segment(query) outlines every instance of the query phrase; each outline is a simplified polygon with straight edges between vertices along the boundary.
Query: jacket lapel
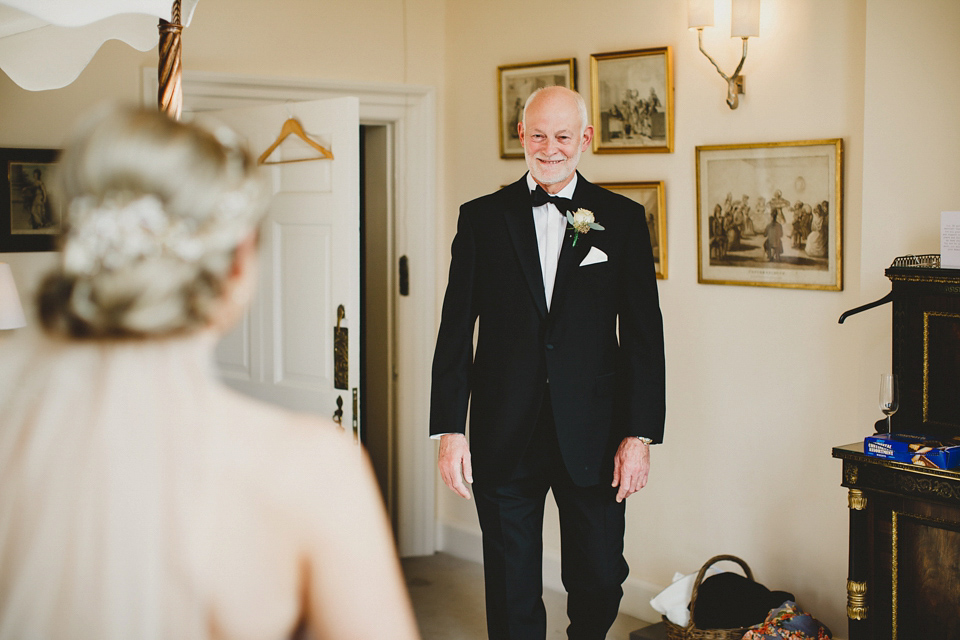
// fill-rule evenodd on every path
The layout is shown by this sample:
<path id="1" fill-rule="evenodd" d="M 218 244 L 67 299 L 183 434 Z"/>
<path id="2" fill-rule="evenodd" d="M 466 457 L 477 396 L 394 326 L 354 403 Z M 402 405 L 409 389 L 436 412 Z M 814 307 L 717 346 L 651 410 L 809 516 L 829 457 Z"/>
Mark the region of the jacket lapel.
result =
<path id="1" fill-rule="evenodd" d="M 508 207 L 504 214 L 506 223 L 522 270 L 541 318 L 545 318 L 547 314 L 546 300 L 540 263 L 538 244 L 529 196 L 526 192 L 525 177 L 510 187 L 515 192 L 510 194 Z"/>
<path id="2" fill-rule="evenodd" d="M 557 271 L 551 306 L 551 313 L 561 308 L 566 292 L 568 283 L 573 274 L 573 270 L 577 268 L 586 256 L 592 243 L 588 234 L 580 234 L 577 244 L 573 247 L 574 229 L 568 229 L 565 234 L 558 262 Z M 583 194 L 588 188 L 585 180 L 578 172 L 578 183 L 573 199 L 574 206 L 578 208 L 584 207 L 583 201 Z"/>

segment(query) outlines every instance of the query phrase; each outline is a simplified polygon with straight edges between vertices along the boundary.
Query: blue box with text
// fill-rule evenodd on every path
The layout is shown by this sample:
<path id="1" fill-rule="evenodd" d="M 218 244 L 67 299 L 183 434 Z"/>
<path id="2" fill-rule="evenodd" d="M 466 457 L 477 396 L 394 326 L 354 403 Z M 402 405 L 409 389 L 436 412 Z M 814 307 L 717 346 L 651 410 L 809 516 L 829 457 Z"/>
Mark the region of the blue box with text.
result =
<path id="1" fill-rule="evenodd" d="M 939 440 L 920 435 L 898 433 L 896 434 L 878 434 L 864 438 L 864 453 L 868 455 L 929 468 L 950 469 L 960 466 L 960 440 Z"/>

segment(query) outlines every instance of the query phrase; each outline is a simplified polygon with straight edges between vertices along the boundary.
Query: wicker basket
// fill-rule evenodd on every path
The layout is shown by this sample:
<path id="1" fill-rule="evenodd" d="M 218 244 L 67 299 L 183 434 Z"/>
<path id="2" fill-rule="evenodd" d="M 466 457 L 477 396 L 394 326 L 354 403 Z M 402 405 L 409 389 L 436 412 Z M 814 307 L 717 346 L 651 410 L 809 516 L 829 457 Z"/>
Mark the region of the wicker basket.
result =
<path id="1" fill-rule="evenodd" d="M 743 569 L 748 579 L 753 580 L 753 574 L 748 565 L 738 557 L 730 555 L 718 555 L 707 561 L 700 570 L 695 580 L 691 595 L 690 610 L 690 620 L 686 627 L 676 625 L 663 616 L 662 620 L 666 628 L 668 640 L 741 640 L 749 628 L 721 629 L 697 629 L 694 624 L 694 611 L 700 585 L 708 568 L 714 564 L 723 561 L 732 561 L 738 563 Z"/>

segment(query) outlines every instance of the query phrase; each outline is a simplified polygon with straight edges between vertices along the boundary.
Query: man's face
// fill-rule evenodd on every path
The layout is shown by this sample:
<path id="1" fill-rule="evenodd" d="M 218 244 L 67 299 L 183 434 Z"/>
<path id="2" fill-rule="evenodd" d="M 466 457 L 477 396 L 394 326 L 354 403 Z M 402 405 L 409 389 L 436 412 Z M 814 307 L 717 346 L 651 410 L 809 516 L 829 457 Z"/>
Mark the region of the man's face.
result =
<path id="1" fill-rule="evenodd" d="M 567 89 L 548 89 L 538 94 L 527 109 L 525 121 L 520 123 L 518 129 L 527 165 L 534 180 L 550 193 L 556 193 L 570 182 L 576 169 L 582 152 L 589 146 L 593 133 L 592 126 L 581 131 L 582 125 L 575 98 Z"/>

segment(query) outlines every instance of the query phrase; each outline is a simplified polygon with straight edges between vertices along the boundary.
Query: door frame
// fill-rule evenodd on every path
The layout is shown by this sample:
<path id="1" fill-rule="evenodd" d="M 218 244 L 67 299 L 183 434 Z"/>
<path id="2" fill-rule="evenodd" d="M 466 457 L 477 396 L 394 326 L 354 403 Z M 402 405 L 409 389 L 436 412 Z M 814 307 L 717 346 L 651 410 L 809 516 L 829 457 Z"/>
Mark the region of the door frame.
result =
<path id="1" fill-rule="evenodd" d="M 431 555 L 436 549 L 436 536 L 434 442 L 427 437 L 432 357 L 435 335 L 436 186 L 436 89 L 427 86 L 329 81 L 207 72 L 184 72 L 182 79 L 185 112 L 352 96 L 359 99 L 360 124 L 387 125 L 393 132 L 394 172 L 393 255 L 408 255 L 411 287 L 408 296 L 394 296 L 395 368 L 401 374 L 395 377 L 397 465 L 397 529 L 398 551 L 401 556 Z M 157 92 L 157 69 L 144 68 L 142 105 L 154 105 Z"/>

